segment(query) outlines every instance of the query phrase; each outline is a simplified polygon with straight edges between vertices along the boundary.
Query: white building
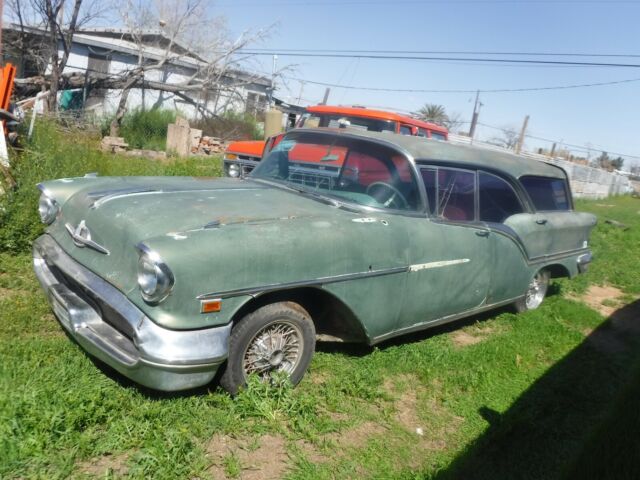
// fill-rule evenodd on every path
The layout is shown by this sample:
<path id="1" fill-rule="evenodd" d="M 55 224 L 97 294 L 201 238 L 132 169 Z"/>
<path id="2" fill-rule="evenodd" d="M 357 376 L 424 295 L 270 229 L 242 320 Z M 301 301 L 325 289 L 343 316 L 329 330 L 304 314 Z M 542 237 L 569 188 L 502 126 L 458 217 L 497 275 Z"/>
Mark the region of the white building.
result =
<path id="1" fill-rule="evenodd" d="M 169 41 L 160 30 L 149 30 L 141 36 L 142 49 L 137 45 L 128 30 L 113 28 L 92 28 L 81 30 L 74 35 L 70 55 L 63 73 L 67 74 L 74 72 L 93 75 L 116 76 L 139 66 L 141 50 L 145 62 L 155 62 L 167 56 Z M 221 84 L 231 88 L 213 89 L 186 93 L 189 98 L 208 110 L 219 114 L 229 110 L 240 112 L 246 111 L 254 114 L 265 109 L 271 84 L 271 79 L 239 71 L 229 71 L 221 79 Z M 171 84 L 180 84 L 193 77 L 206 62 L 201 57 L 175 43 L 171 48 L 171 58 L 161 70 L 153 70 L 145 73 L 145 80 Z M 179 110 L 183 115 L 193 118 L 197 115 L 196 108 L 178 95 L 151 89 L 135 88 L 130 92 L 127 104 L 129 109 L 159 107 Z M 5 60 L 17 64 L 19 79 L 40 74 L 47 69 L 36 54 L 33 58 L 17 49 L 8 49 L 10 37 L 21 35 L 19 27 L 13 25 L 4 28 Z M 97 115 L 115 113 L 121 94 L 120 90 L 94 89 L 75 91 L 85 108 L 95 111 Z M 42 45 L 45 30 L 28 26 L 26 42 L 30 42 L 29 52 L 37 51 L 37 44 Z"/>

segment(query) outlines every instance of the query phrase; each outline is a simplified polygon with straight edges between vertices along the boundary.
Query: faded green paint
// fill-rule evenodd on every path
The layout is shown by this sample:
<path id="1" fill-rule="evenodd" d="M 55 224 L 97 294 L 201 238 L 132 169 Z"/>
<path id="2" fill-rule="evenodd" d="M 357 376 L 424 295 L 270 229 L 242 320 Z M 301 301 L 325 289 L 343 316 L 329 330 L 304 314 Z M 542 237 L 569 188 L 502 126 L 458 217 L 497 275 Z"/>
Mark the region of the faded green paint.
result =
<path id="1" fill-rule="evenodd" d="M 238 310 L 254 297 L 243 295 L 223 299 L 221 313 L 202 315 L 198 296 L 246 288 L 311 281 L 315 279 L 396 269 L 393 274 L 317 285 L 341 300 L 356 315 L 371 342 L 452 316 L 511 301 L 523 295 L 536 271 L 551 265 L 562 265 L 571 276 L 577 274 L 577 257 L 588 251 L 586 242 L 596 219 L 591 215 L 572 212 L 525 213 L 512 216 L 503 225 L 447 222 L 441 219 L 376 212 L 355 212 L 253 180 L 179 178 L 173 177 L 130 177 L 62 179 L 43 183 L 44 189 L 63 206 L 61 215 L 47 230 L 68 254 L 126 294 L 154 322 L 171 329 L 193 329 L 228 324 Z M 156 251 L 173 271 L 176 283 L 169 297 L 157 306 L 148 305 L 141 297 L 136 280 L 139 241 Z M 486 151 L 455 147 L 439 142 L 393 136 L 393 141 L 415 157 L 446 159 L 477 167 L 490 160 Z M 492 168 L 503 168 L 513 179 L 523 174 L 564 175 L 560 169 L 539 162 L 523 161 L 491 152 Z M 109 256 L 74 244 L 64 224 L 74 227 L 84 219 L 94 241 L 111 251 Z"/>

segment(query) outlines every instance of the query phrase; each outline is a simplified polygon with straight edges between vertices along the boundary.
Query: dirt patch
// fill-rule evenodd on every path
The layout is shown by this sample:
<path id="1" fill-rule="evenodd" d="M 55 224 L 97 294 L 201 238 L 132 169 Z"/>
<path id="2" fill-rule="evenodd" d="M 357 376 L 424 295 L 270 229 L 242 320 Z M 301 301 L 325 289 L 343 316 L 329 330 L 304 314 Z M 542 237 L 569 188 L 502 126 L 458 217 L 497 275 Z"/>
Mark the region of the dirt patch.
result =
<path id="1" fill-rule="evenodd" d="M 329 374 L 328 376 L 325 372 L 311 372 L 311 375 L 308 376 L 308 378 L 312 384 L 317 385 L 322 385 L 326 383 L 329 378 Z"/>
<path id="2" fill-rule="evenodd" d="M 77 467 L 79 472 L 90 476 L 104 478 L 108 476 L 121 477 L 127 475 L 128 471 L 127 463 L 128 457 L 125 453 L 118 455 L 106 455 L 90 459 L 79 463 Z"/>
<path id="3" fill-rule="evenodd" d="M 314 445 L 304 440 L 299 440 L 295 442 L 295 444 L 297 449 L 303 453 L 305 457 L 310 463 L 315 464 L 321 463 L 326 461 L 328 458 L 321 454 Z"/>
<path id="4" fill-rule="evenodd" d="M 24 290 L 18 289 L 12 288 L 14 289 L 8 288 L 0 287 L 0 301 L 3 300 L 8 299 L 15 296 L 28 294 L 29 292 Z"/>
<path id="5" fill-rule="evenodd" d="M 608 317 L 614 313 L 620 305 L 620 300 L 618 299 L 624 295 L 622 291 L 615 287 L 609 286 L 593 286 L 590 287 L 585 294 L 577 299 L 591 308 L 597 311 L 603 316 Z"/>
<path id="6" fill-rule="evenodd" d="M 212 464 L 209 470 L 215 479 L 222 479 L 237 478 L 243 480 L 277 480 L 283 478 L 287 465 L 288 456 L 286 452 L 286 441 L 280 436 L 267 434 L 255 439 L 245 438 L 236 438 L 225 435 L 216 435 L 209 442 L 206 448 L 206 455 Z"/>
<path id="7" fill-rule="evenodd" d="M 360 448 L 364 447 L 369 439 L 375 436 L 379 436 L 387 430 L 383 425 L 371 421 L 367 421 L 352 428 L 327 435 L 325 439 L 337 444 L 341 448 Z"/>
<path id="8" fill-rule="evenodd" d="M 493 327 L 486 326 L 484 327 L 472 327 L 468 329 L 460 330 L 451 333 L 450 336 L 454 346 L 461 348 L 479 343 L 487 339 L 494 331 Z"/>
<path id="9" fill-rule="evenodd" d="M 480 343 L 483 339 L 480 337 L 476 337 L 471 335 L 466 332 L 462 331 L 457 331 L 452 334 L 452 340 L 455 346 L 460 347 L 464 347 L 475 344 Z"/>

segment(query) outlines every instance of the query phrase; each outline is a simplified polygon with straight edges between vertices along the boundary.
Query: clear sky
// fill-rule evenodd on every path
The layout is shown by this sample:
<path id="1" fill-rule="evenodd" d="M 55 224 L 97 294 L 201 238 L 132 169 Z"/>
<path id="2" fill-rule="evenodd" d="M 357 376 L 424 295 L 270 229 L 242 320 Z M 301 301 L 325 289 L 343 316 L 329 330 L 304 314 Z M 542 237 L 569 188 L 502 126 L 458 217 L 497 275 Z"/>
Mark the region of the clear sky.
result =
<path id="1" fill-rule="evenodd" d="M 270 38 L 255 47 L 278 49 L 547 52 L 606 54 L 638 54 L 637 58 L 550 58 L 554 60 L 590 60 L 613 63 L 640 64 L 640 1 L 468 0 L 431 1 L 407 0 L 388 1 L 378 0 L 218 0 L 214 8 L 227 18 L 229 27 L 235 34 L 279 22 Z M 529 133 L 536 136 L 591 147 L 593 156 L 603 150 L 640 157 L 640 68 L 620 68 L 551 66 L 512 66 L 439 61 L 326 58 L 308 58 L 279 56 L 278 67 L 297 64 L 288 77 L 360 87 L 431 90 L 454 89 L 479 90 L 557 86 L 634 79 L 638 81 L 609 86 L 519 93 L 482 93 L 481 123 L 498 127 L 510 126 L 519 129 L 525 116 L 530 114 Z M 329 103 L 358 104 L 414 111 L 426 103 L 442 104 L 448 112 L 460 112 L 465 120 L 470 120 L 475 95 L 468 93 L 400 93 L 332 88 Z M 300 94 L 301 84 L 295 79 L 278 84 L 277 96 L 294 102 Z M 320 102 L 326 87 L 304 84 L 301 104 L 312 104 Z M 482 125 L 477 132 L 485 140 L 501 132 Z M 272 57 L 264 57 L 257 69 L 271 72 Z M 527 139 L 527 147 L 549 146 L 543 141 Z M 627 167 L 634 160 L 628 156 Z"/>

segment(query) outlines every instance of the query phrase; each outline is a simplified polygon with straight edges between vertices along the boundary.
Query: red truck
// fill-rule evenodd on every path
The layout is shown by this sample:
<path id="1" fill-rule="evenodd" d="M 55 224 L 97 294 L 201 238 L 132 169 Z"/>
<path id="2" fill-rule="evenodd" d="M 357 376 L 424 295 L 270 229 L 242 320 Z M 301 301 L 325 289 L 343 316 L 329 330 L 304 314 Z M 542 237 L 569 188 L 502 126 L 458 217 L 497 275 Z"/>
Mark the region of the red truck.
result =
<path id="1" fill-rule="evenodd" d="M 359 107 L 353 107 L 318 105 L 308 107 L 297 123 L 296 128 L 308 127 L 353 128 L 379 132 L 388 131 L 396 134 L 418 136 L 444 141 L 448 140 L 448 130 L 444 127 L 435 124 L 422 121 L 411 117 L 390 112 Z M 265 147 L 269 150 L 275 146 L 282 136 L 282 134 L 263 141 L 239 141 L 231 143 L 225 151 L 224 160 L 225 175 L 232 177 L 243 177 L 249 174 L 262 158 Z"/>

